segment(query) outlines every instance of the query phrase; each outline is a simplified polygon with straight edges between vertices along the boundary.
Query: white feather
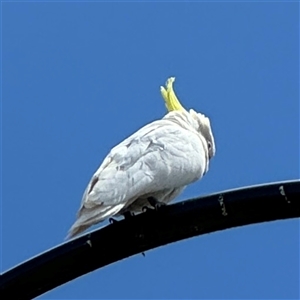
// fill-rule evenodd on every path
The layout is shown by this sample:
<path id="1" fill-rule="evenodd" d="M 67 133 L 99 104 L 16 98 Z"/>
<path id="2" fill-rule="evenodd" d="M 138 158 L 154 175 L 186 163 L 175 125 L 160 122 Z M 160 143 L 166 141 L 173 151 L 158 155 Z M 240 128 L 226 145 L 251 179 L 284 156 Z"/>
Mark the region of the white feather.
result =
<path id="1" fill-rule="evenodd" d="M 92 177 L 84 193 L 76 221 L 69 231 L 69 237 L 76 235 L 89 227 L 115 215 L 120 215 L 127 211 L 140 212 L 142 207 L 148 204 L 147 198 L 151 196 L 160 201 L 167 203 L 173 199 L 189 184 L 201 178 L 208 170 L 210 158 L 215 155 L 215 146 L 209 120 L 207 117 L 192 110 L 189 112 L 185 111 L 170 111 L 163 119 L 155 121 L 145 126 L 113 148 Z"/>

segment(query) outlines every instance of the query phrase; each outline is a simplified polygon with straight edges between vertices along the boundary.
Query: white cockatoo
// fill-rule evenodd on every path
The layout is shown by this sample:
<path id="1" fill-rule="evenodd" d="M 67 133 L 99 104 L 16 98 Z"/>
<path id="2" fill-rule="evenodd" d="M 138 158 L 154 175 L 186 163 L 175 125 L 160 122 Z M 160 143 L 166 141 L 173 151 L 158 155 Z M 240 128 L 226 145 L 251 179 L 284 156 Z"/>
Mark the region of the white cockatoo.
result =
<path id="1" fill-rule="evenodd" d="M 162 119 L 153 122 L 143 127 L 112 149 L 92 177 L 83 195 L 82 201 L 78 212 L 76 221 L 69 231 L 68 239 L 75 236 L 93 225 L 113 216 L 123 215 L 142 212 L 143 208 L 149 206 L 156 206 L 156 204 L 166 204 L 175 198 L 187 185 L 200 179 L 208 171 L 210 159 L 215 155 L 215 143 L 209 119 L 205 115 L 195 112 L 192 108 L 188 111 L 183 108 L 175 94 L 173 88 L 174 77 L 167 79 L 166 88 L 161 87 L 161 93 L 164 99 L 168 112 Z"/>

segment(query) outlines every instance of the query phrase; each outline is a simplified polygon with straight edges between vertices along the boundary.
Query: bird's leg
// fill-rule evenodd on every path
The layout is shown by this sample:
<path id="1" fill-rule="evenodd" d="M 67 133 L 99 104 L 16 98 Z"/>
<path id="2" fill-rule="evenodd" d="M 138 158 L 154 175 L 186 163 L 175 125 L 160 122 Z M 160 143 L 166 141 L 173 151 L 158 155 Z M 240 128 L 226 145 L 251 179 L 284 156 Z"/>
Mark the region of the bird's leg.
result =
<path id="1" fill-rule="evenodd" d="M 154 197 L 150 196 L 152 197 L 148 197 L 147 200 L 152 208 L 151 208 L 148 206 L 144 206 L 142 207 L 142 211 L 145 212 L 153 210 L 156 210 L 160 208 L 161 207 L 167 205 L 163 202 L 159 201 Z"/>
<path id="2" fill-rule="evenodd" d="M 147 199 L 149 203 L 153 208 L 157 210 L 158 209 L 161 207 L 167 205 L 163 202 L 159 201 L 155 198 L 151 196 L 152 197 L 148 197 Z"/>

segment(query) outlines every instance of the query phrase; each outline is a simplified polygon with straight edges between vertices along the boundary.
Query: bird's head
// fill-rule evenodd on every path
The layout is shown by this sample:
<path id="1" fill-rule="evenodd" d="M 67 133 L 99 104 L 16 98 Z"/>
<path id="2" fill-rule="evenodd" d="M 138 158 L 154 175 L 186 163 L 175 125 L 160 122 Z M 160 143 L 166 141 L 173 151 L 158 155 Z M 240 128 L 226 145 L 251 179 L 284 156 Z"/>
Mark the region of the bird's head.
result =
<path id="1" fill-rule="evenodd" d="M 198 124 L 198 131 L 203 135 L 207 142 L 208 150 L 208 154 L 210 160 L 215 154 L 216 150 L 214 139 L 214 138 L 211 127 L 209 118 L 207 117 L 203 114 L 195 112 L 193 109 L 189 109 L 191 110 L 189 112 L 192 117 Z"/>
<path id="2" fill-rule="evenodd" d="M 173 89 L 173 83 L 176 78 L 172 77 L 167 80 L 166 85 L 166 89 L 161 86 L 161 93 L 164 99 L 166 107 L 168 112 L 175 111 L 183 112 L 185 114 L 187 113 L 194 120 L 193 124 L 195 128 L 205 139 L 207 143 L 208 152 L 209 160 L 215 155 L 216 149 L 215 145 L 214 138 L 211 127 L 209 118 L 204 115 L 205 114 L 198 113 L 192 109 L 188 111 L 182 106 L 177 97 Z"/>

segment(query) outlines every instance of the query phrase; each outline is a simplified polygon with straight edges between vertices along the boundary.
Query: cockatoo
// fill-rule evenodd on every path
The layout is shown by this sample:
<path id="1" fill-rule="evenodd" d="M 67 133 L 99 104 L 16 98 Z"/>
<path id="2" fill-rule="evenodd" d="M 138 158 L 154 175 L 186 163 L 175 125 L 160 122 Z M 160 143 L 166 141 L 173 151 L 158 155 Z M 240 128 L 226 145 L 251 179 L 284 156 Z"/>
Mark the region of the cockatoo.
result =
<path id="1" fill-rule="evenodd" d="M 174 76 L 166 81 L 166 89 L 161 86 L 161 91 L 168 113 L 161 119 L 153 122 L 143 127 L 112 149 L 92 177 L 84 192 L 81 204 L 78 212 L 76 221 L 69 231 L 68 239 L 92 226 L 110 217 L 142 212 L 144 207 L 170 203 L 187 185 L 201 179 L 208 170 L 210 160 L 215 154 L 216 148 L 209 118 L 191 109 L 187 111 L 180 103 L 173 89 Z"/>

